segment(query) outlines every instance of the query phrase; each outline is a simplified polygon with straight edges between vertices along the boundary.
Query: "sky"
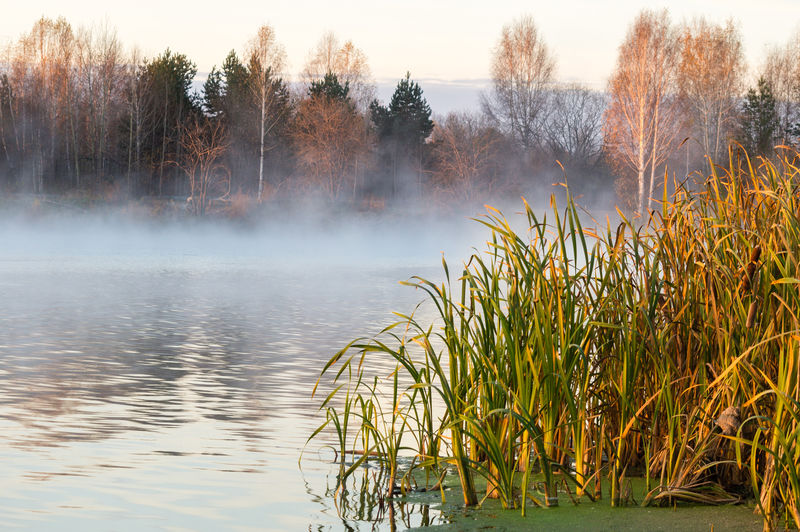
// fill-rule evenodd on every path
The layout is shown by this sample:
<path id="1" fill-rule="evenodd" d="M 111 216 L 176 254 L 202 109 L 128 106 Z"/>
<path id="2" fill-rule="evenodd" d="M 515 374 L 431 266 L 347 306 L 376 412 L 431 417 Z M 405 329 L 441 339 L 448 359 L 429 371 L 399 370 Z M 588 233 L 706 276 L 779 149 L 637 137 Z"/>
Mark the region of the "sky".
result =
<path id="1" fill-rule="evenodd" d="M 522 14 L 531 14 L 557 61 L 557 79 L 566 82 L 581 82 L 601 90 L 615 65 L 617 50 L 638 11 L 668 7 L 674 23 L 702 15 L 720 24 L 731 17 L 738 22 L 742 34 L 747 61 L 753 71 L 759 68 L 768 47 L 784 44 L 795 31 L 800 31 L 800 0 L 673 0 L 669 2 L 637 0 L 486 1 L 460 0 L 341 0 L 337 1 L 281 0 L 246 1 L 241 0 L 177 2 L 168 0 L 124 2 L 97 0 L 65 2 L 61 0 L 30 1 L 0 0 L 0 43 L 15 40 L 43 15 L 54 18 L 62 15 L 75 27 L 106 22 L 116 29 L 124 45 L 136 45 L 148 56 L 156 55 L 168 47 L 187 56 L 196 63 L 201 76 L 220 63 L 231 49 L 241 52 L 260 24 L 271 24 L 287 52 L 290 75 L 298 75 L 310 51 L 325 32 L 333 31 L 341 41 L 350 40 L 366 54 L 381 98 L 387 99 L 395 83 L 408 71 L 422 85 L 435 112 L 476 106 L 479 91 L 487 86 L 492 51 L 504 26 Z"/>

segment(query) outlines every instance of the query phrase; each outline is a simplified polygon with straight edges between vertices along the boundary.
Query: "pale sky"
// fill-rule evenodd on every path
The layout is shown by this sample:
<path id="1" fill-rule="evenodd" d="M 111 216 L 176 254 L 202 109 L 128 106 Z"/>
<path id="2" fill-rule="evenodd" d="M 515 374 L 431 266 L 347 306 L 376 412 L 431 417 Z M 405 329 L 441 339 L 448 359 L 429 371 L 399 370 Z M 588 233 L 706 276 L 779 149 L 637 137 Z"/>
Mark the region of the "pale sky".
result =
<path id="1" fill-rule="evenodd" d="M 445 103 L 450 92 L 456 100 L 488 78 L 491 53 L 503 26 L 521 14 L 530 14 L 557 59 L 558 80 L 584 82 L 595 88 L 602 88 L 615 63 L 618 47 L 635 15 L 643 8 L 658 9 L 668 7 L 674 23 L 703 14 L 716 23 L 733 17 L 739 24 L 743 37 L 746 57 L 751 69 L 758 69 L 769 46 L 784 44 L 800 26 L 800 0 L 674 0 L 669 2 L 638 0 L 574 0 L 522 1 L 424 0 L 254 1 L 239 0 L 176 2 L 165 0 L 137 0 L 130 2 L 99 0 L 65 2 L 61 0 L 34 1 L 0 0 L 0 43 L 20 37 L 42 14 L 53 18 L 62 15 L 75 27 L 108 21 L 126 46 L 138 45 L 147 56 L 156 55 L 168 47 L 189 57 L 203 74 L 221 63 L 231 48 L 240 52 L 261 23 L 272 25 L 289 58 L 289 73 L 295 75 L 301 70 L 307 56 L 325 31 L 334 31 L 341 41 L 350 40 L 367 55 L 373 75 L 380 85 L 389 86 L 409 71 L 414 79 L 437 85 L 433 91 L 445 91 L 436 98 Z"/>

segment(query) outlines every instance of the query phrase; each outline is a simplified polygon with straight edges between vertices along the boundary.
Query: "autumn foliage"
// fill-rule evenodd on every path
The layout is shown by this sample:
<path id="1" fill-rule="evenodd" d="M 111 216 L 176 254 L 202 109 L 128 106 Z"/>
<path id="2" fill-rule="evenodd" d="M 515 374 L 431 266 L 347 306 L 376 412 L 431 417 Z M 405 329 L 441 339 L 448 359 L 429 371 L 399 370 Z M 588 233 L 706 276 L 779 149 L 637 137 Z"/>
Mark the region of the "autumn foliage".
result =
<path id="1" fill-rule="evenodd" d="M 12 193 L 55 194 L 111 189 L 127 199 L 149 196 L 184 200 L 207 196 L 195 188 L 207 179 L 187 169 L 187 157 L 204 151 L 186 144 L 199 124 L 215 141 L 214 166 L 226 169 L 227 188 L 238 197 L 252 197 L 254 204 L 319 196 L 330 202 L 389 207 L 409 201 L 428 209 L 481 204 L 489 200 L 530 195 L 566 180 L 576 194 L 617 203 L 643 216 L 662 193 L 666 176 L 692 181 L 696 171 L 706 172 L 734 146 L 745 146 L 753 156 L 774 157 L 773 146 L 800 144 L 800 35 L 768 52 L 757 86 L 747 87 L 741 33 L 733 20 L 721 24 L 701 18 L 675 25 L 666 12 L 644 10 L 631 23 L 604 91 L 558 82 L 556 58 L 532 16 L 521 16 L 502 28 L 491 54 L 491 83 L 480 99 L 480 109 L 455 111 L 441 117 L 430 106 L 421 83 L 404 74 L 387 104 L 379 101 L 366 54 L 352 42 L 327 32 L 310 50 L 296 79 L 291 74 L 287 55 L 273 26 L 263 25 L 211 70 L 198 93 L 196 64 L 183 54 L 169 49 L 150 58 L 124 46 L 108 25 L 74 28 L 64 19 L 40 18 L 27 33 L 0 51 L 0 189 Z M 215 203 L 202 200 L 188 211 L 203 215 Z M 314 90 L 335 79 L 339 94 Z M 213 192 L 220 204 L 229 195 Z"/>

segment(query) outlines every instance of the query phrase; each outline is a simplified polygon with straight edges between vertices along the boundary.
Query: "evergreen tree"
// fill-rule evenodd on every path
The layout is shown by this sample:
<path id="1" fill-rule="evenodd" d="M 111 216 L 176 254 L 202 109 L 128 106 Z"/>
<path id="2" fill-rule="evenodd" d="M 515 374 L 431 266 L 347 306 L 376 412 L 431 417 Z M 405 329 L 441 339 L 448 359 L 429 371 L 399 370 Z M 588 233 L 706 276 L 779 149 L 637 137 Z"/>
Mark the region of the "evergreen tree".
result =
<path id="1" fill-rule="evenodd" d="M 264 74 L 257 60 L 251 60 L 246 67 L 232 49 L 223 61 L 221 69 L 213 68 L 204 87 L 203 107 L 206 114 L 222 121 L 230 138 L 230 147 L 226 154 L 226 166 L 231 170 L 231 188 L 235 191 L 252 189 L 252 177 L 258 170 L 258 159 L 260 152 L 260 132 L 261 106 L 253 86 L 263 80 L 267 87 L 269 105 L 266 110 L 268 127 L 265 132 L 265 145 L 268 152 L 281 152 L 270 155 L 272 162 L 270 168 L 274 171 L 283 161 L 286 142 L 281 142 L 288 134 L 288 121 L 284 119 L 291 114 L 291 100 L 287 84 L 282 78 L 273 75 L 270 67 Z"/>
<path id="2" fill-rule="evenodd" d="M 380 157 L 385 175 L 390 176 L 392 193 L 397 194 L 402 184 L 402 176 L 413 172 L 417 173 L 415 186 L 419 190 L 424 142 L 433 130 L 433 123 L 431 119 L 431 110 L 419 85 L 410 79 L 410 72 L 399 82 L 393 94 L 388 107 L 383 106 L 376 100 L 370 104 L 370 117 L 375 127 L 380 143 Z"/>
<path id="3" fill-rule="evenodd" d="M 227 126 L 231 126 L 233 122 L 240 122 L 244 111 L 251 97 L 248 92 L 247 85 L 250 74 L 247 67 L 241 63 L 235 51 L 231 50 L 223 62 L 221 69 L 213 67 L 203 88 L 203 109 L 209 116 L 220 116 L 225 115 L 228 121 Z"/>
<path id="4" fill-rule="evenodd" d="M 381 138 L 392 137 L 407 146 L 420 145 L 431 134 L 433 127 L 430 107 L 423 96 L 423 91 L 417 83 L 410 80 L 410 73 L 407 73 L 406 77 L 399 82 L 393 94 L 388 108 L 381 105 L 375 100 L 370 106 L 371 118 L 376 127 Z"/>
<path id="5" fill-rule="evenodd" d="M 202 107 L 204 112 L 211 117 L 219 117 L 223 113 L 225 90 L 224 81 L 222 73 L 214 66 L 209 74 L 207 79 L 203 86 L 203 90 Z"/>
<path id="6" fill-rule="evenodd" d="M 234 50 L 231 50 L 223 62 L 222 70 L 225 80 L 226 85 L 230 91 L 235 92 L 239 90 L 245 90 L 248 77 L 248 73 L 247 69 L 239 59 Z"/>
<path id="7" fill-rule="evenodd" d="M 222 67 L 222 75 L 224 82 L 223 112 L 226 120 L 226 126 L 232 136 L 232 143 L 253 144 L 254 149 L 258 142 L 256 135 L 253 131 L 257 129 L 256 124 L 258 109 L 249 87 L 250 74 L 247 68 L 239 59 L 235 51 L 231 50 L 224 60 Z"/>
<path id="8" fill-rule="evenodd" d="M 322 95 L 332 100 L 348 101 L 349 97 L 349 83 L 347 82 L 343 85 L 339 82 L 338 77 L 334 74 L 329 72 L 325 75 L 323 80 L 312 81 L 308 90 L 309 96 L 314 97 Z"/>
<path id="9" fill-rule="evenodd" d="M 373 100 L 369 106 L 369 115 L 378 135 L 381 140 L 385 139 L 391 136 L 392 124 L 391 115 L 388 108 L 380 104 L 377 100 Z"/>
<path id="10" fill-rule="evenodd" d="M 144 99 L 149 108 L 145 115 L 149 118 L 144 130 L 150 132 L 149 140 L 143 148 L 145 158 L 150 160 L 153 172 L 153 178 L 157 184 L 156 192 L 160 195 L 164 192 L 163 187 L 165 180 L 180 174 L 171 162 L 180 159 L 181 149 L 179 135 L 181 128 L 197 115 L 200 109 L 198 98 L 190 91 L 192 82 L 197 72 L 195 64 L 183 54 L 177 54 L 168 49 L 164 53 L 143 65 L 143 86 L 147 87 L 148 93 Z M 173 182 L 172 193 L 181 193 L 180 182 Z"/>
<path id="11" fill-rule="evenodd" d="M 764 156 L 769 155 L 772 150 L 778 126 L 778 121 L 776 109 L 776 103 L 770 85 L 763 76 L 758 81 L 757 89 L 753 88 L 749 89 L 743 104 L 741 120 L 741 133 L 740 140 L 742 145 L 751 156 L 758 155 Z"/>

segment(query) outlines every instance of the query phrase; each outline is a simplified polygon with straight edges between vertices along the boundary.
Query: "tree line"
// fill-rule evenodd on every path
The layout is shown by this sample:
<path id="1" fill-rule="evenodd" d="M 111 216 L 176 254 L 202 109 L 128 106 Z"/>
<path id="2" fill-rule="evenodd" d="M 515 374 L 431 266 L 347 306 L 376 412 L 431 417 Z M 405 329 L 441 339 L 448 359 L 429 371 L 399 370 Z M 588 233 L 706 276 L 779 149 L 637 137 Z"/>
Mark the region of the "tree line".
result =
<path id="1" fill-rule="evenodd" d="M 617 193 L 636 213 L 652 208 L 656 190 L 667 168 L 679 176 L 690 176 L 693 171 L 710 172 L 710 165 L 727 162 L 729 149 L 734 148 L 736 156 L 773 157 L 777 146 L 798 147 L 800 127 L 800 31 L 786 45 L 769 51 L 756 82 L 747 88 L 747 66 L 744 60 L 741 35 L 733 20 L 719 25 L 701 18 L 679 25 L 673 24 L 667 11 L 641 11 L 630 27 L 620 47 L 616 67 L 608 83 L 609 102 L 604 115 L 604 150 L 616 176 Z"/>
<path id="2" fill-rule="evenodd" d="M 776 144 L 796 145 L 800 131 L 800 33 L 785 47 L 771 51 L 754 87 L 746 88 L 741 36 L 733 21 L 717 25 L 702 18 L 676 26 L 665 12 L 642 11 L 630 26 L 605 92 L 555 83 L 556 62 L 531 17 L 521 17 L 504 27 L 492 52 L 491 87 L 483 94 L 480 109 L 434 116 L 420 86 L 408 73 L 400 79 L 389 102 L 378 101 L 365 54 L 350 41 L 341 43 L 333 33 L 324 35 L 310 53 L 298 80 L 289 79 L 284 49 L 271 26 L 261 26 L 239 52 L 233 50 L 208 75 L 199 94 L 191 89 L 198 70 L 189 57 L 168 49 L 151 59 L 124 47 L 108 25 L 74 29 L 65 19 L 41 18 L 0 56 L 0 189 L 9 192 L 55 193 L 107 190 L 118 197 L 162 196 L 188 198 L 187 205 L 197 215 L 234 201 L 256 202 L 312 196 L 374 208 L 409 199 L 448 204 L 522 194 L 562 178 L 561 163 L 573 186 L 588 193 L 605 189 L 615 182 L 618 199 L 640 213 L 650 205 L 666 166 L 684 176 L 720 159 L 734 142 L 754 154 L 769 156 Z"/>

